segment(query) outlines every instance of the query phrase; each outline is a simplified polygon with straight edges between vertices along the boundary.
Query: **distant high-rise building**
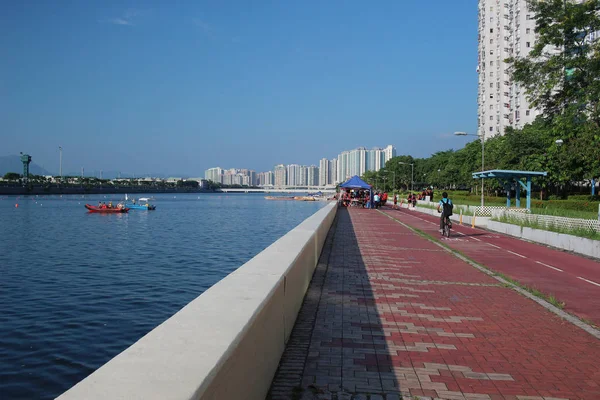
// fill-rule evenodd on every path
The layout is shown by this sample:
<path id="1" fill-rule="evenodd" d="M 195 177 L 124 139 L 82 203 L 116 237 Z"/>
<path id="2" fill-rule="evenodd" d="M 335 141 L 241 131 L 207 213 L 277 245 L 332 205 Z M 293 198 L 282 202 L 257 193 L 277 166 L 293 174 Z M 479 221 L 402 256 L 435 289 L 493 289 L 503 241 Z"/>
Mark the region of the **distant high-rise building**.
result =
<path id="1" fill-rule="evenodd" d="M 332 185 L 339 183 L 337 179 L 338 162 L 337 158 L 336 158 L 329 160 L 329 171 L 327 184 Z"/>
<path id="2" fill-rule="evenodd" d="M 337 162 L 337 182 L 345 182 L 350 176 L 348 173 L 348 169 L 349 151 L 344 151 L 338 155 Z"/>
<path id="3" fill-rule="evenodd" d="M 384 150 L 384 162 L 382 166 L 380 168 L 384 167 L 386 162 L 392 158 L 396 157 L 396 149 L 394 146 L 390 145 L 388 145 Z"/>
<path id="4" fill-rule="evenodd" d="M 307 185 L 310 186 L 315 186 L 319 185 L 319 167 L 315 166 L 316 165 L 312 165 L 308 167 L 307 172 Z"/>
<path id="5" fill-rule="evenodd" d="M 280 164 L 275 166 L 274 171 L 274 181 L 275 179 L 274 185 L 275 187 L 280 188 L 285 187 L 287 184 L 287 171 L 286 167 L 282 164 Z"/>
<path id="6" fill-rule="evenodd" d="M 385 162 L 396 156 L 396 148 L 389 144 L 385 149 L 379 148 L 368 150 L 363 147 L 349 151 L 345 151 L 340 154 L 337 159 L 336 183 L 340 183 L 355 175 L 361 176 L 367 171 L 377 171 L 385 166 Z"/>
<path id="7" fill-rule="evenodd" d="M 306 186 L 308 181 L 307 179 L 308 177 L 308 167 L 303 165 L 301 165 L 299 171 L 299 176 L 297 180 L 299 186 Z"/>
<path id="8" fill-rule="evenodd" d="M 299 186 L 301 181 L 301 166 L 297 164 L 289 164 L 291 165 L 287 165 L 287 186 Z"/>
<path id="9" fill-rule="evenodd" d="M 264 184 L 267 185 L 273 185 L 275 184 L 274 173 L 273 171 L 268 171 L 264 173 Z"/>
<path id="10" fill-rule="evenodd" d="M 319 165 L 319 181 L 318 179 L 319 186 L 324 186 L 329 184 L 330 172 L 329 160 L 326 158 L 324 158 L 320 160 Z"/>
<path id="11" fill-rule="evenodd" d="M 222 168 L 218 167 L 214 167 L 209 169 L 205 171 L 205 179 L 208 180 L 212 181 L 216 183 L 223 183 L 222 181 L 222 177 L 224 172 Z"/>

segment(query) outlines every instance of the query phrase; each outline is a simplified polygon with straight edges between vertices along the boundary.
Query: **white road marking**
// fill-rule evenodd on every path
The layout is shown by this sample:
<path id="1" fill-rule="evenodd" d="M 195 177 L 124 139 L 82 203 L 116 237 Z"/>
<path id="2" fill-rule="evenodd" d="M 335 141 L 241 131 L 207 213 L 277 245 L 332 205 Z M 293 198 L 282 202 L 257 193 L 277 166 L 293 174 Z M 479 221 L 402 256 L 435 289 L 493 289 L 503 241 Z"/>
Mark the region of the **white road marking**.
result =
<path id="1" fill-rule="evenodd" d="M 470 238 L 477 241 L 482 241 L 480 239 L 473 237 Z"/>
<path id="2" fill-rule="evenodd" d="M 507 250 L 507 252 L 522 258 L 527 258 L 527 257 L 522 255 L 518 253 Z"/>
<path id="3" fill-rule="evenodd" d="M 502 248 L 496 245 L 490 243 L 486 243 L 489 245 L 493 247 L 498 249 L 502 249 Z"/>
<path id="4" fill-rule="evenodd" d="M 600 287 L 600 284 L 593 281 L 591 281 L 581 277 L 577 277 L 577 278 L 592 284 Z"/>
<path id="5" fill-rule="evenodd" d="M 560 269 L 549 265 L 541 262 L 539 261 L 537 261 L 535 262 L 546 267 L 556 270 L 560 272 L 564 272 L 564 271 Z"/>

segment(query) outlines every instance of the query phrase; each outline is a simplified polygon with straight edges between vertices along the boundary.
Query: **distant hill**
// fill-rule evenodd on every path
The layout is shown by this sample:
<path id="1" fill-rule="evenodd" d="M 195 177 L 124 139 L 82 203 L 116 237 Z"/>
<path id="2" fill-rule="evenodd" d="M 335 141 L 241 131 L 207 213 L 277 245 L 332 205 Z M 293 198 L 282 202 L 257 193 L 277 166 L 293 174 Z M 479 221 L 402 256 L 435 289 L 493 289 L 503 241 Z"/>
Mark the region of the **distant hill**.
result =
<path id="1" fill-rule="evenodd" d="M 0 156 L 0 177 L 9 172 L 22 173 L 23 169 L 22 163 L 19 155 L 11 155 L 7 156 Z M 50 175 L 52 174 L 32 161 L 30 165 L 30 174 L 37 175 Z"/>

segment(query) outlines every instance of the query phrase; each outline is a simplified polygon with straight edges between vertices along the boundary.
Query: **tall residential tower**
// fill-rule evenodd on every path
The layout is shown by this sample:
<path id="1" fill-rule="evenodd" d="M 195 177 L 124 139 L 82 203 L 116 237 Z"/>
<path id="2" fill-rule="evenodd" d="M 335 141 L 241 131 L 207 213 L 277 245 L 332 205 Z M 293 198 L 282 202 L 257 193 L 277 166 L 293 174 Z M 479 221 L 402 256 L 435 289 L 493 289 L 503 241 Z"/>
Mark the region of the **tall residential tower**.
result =
<path id="1" fill-rule="evenodd" d="M 477 71 L 479 75 L 478 94 L 478 134 L 483 134 L 486 138 L 497 135 L 504 135 L 506 127 L 522 128 L 526 123 L 531 123 L 539 113 L 537 109 L 532 109 L 528 103 L 523 89 L 512 81 L 508 69 L 508 65 L 503 60 L 512 57 L 525 57 L 532 49 L 535 39 L 535 21 L 532 13 L 528 9 L 526 0 L 479 0 L 479 9 L 478 62 Z"/>

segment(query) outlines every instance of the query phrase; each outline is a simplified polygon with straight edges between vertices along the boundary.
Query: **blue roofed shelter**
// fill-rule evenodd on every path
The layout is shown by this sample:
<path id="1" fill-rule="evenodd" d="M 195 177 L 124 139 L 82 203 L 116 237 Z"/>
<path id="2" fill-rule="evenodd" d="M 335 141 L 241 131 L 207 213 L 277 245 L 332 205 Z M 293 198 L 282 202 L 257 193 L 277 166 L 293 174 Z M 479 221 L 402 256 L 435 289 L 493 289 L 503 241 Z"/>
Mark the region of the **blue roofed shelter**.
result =
<path id="1" fill-rule="evenodd" d="M 507 207 L 511 206 L 510 190 L 511 190 L 513 181 L 517 182 L 527 191 L 526 206 L 527 210 L 531 208 L 531 181 L 533 177 L 540 177 L 547 176 L 547 172 L 526 171 L 506 170 L 491 170 L 487 171 L 476 172 L 472 173 L 473 178 L 478 179 L 496 179 L 501 183 L 502 183 L 507 193 Z M 516 206 L 520 208 L 520 188 L 517 186 L 516 195 Z M 526 183 L 522 182 L 523 177 L 526 181 Z"/>
<path id="2" fill-rule="evenodd" d="M 355 175 L 339 186 L 342 188 L 349 189 L 365 189 L 369 190 L 370 208 L 373 208 L 372 186 L 365 182 L 359 177 Z"/>

